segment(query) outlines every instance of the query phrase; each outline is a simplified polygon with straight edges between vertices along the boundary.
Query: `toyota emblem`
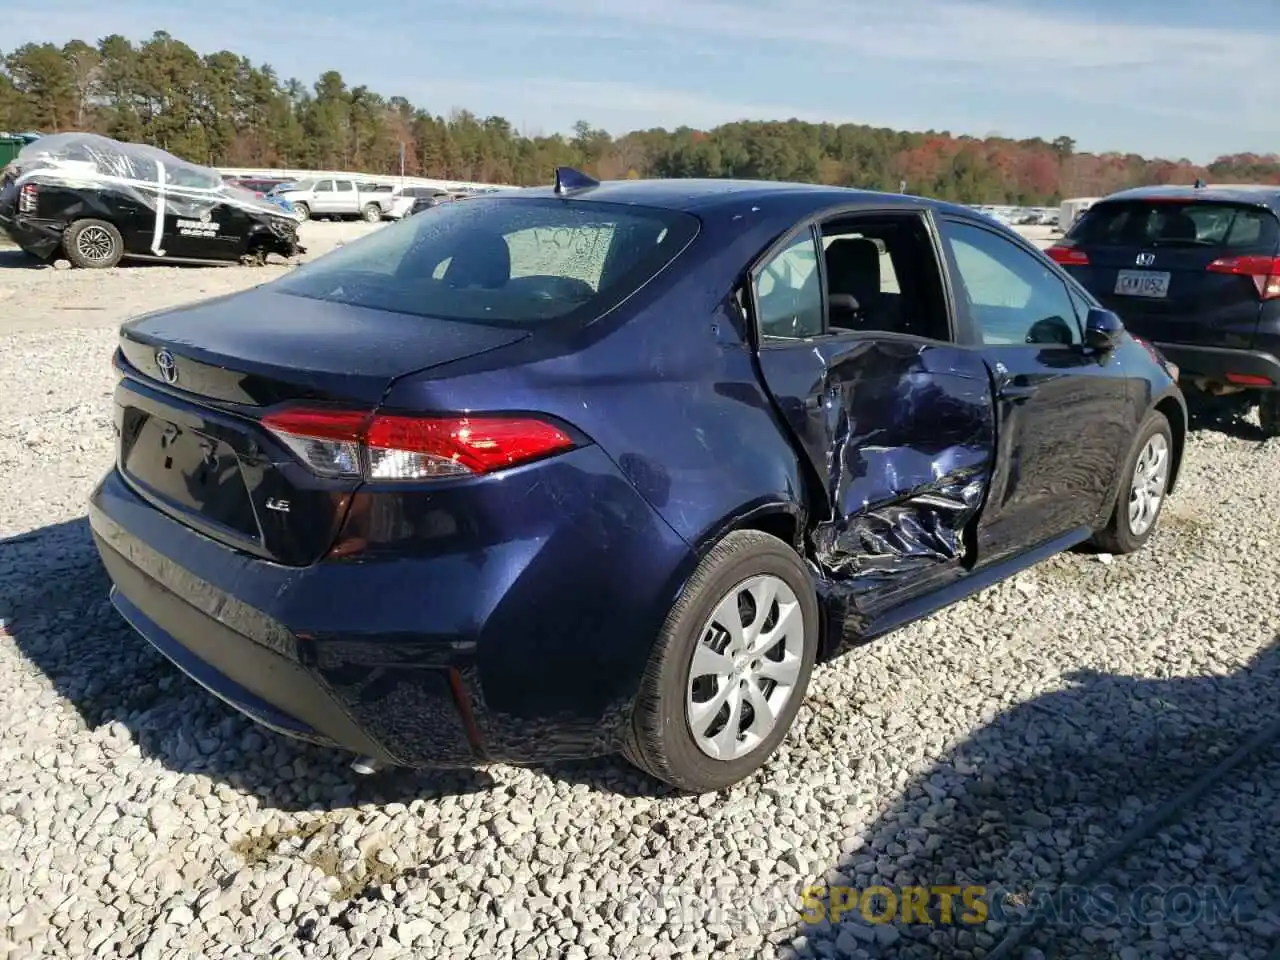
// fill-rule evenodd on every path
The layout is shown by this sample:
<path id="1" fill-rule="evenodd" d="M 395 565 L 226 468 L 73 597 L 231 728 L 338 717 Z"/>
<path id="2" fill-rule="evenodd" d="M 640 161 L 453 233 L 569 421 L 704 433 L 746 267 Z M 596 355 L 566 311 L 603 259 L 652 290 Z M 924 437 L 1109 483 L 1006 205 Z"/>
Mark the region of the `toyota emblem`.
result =
<path id="1" fill-rule="evenodd" d="M 155 354 L 155 361 L 161 376 L 165 383 L 172 384 L 176 383 L 178 379 L 178 371 L 175 358 L 168 349 L 162 348 Z"/>

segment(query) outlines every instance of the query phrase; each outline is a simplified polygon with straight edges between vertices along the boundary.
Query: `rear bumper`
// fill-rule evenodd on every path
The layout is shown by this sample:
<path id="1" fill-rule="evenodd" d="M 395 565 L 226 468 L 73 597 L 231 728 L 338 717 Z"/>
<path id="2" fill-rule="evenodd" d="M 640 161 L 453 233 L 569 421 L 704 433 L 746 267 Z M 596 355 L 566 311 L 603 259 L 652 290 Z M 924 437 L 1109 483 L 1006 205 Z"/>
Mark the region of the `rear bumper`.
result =
<path id="1" fill-rule="evenodd" d="M 60 248 L 62 238 L 61 231 L 63 224 L 41 221 L 34 221 L 18 216 L 0 214 L 0 229 L 24 250 L 42 259 L 48 259 Z"/>
<path id="2" fill-rule="evenodd" d="M 1229 385 L 1235 383 L 1230 375 L 1252 378 L 1266 378 L 1271 388 L 1258 383 L 1239 384 L 1264 389 L 1280 389 L 1280 359 L 1274 354 L 1263 351 L 1221 348 L 1161 342 L 1156 341 L 1154 345 L 1170 360 L 1177 365 L 1182 380 L 1203 379 L 1219 384 Z"/>
<path id="3" fill-rule="evenodd" d="M 411 767 L 452 767 L 490 760 L 523 763 L 607 754 L 619 748 L 639 681 L 671 596 L 692 564 L 689 548 L 626 486 L 612 484 L 612 502 L 601 503 L 599 487 L 561 502 L 587 505 L 537 541 L 515 540 L 460 554 L 418 552 L 411 543 L 397 556 L 325 561 L 306 567 L 287 567 L 246 554 L 198 533 L 151 506 L 113 468 L 92 493 L 89 514 L 94 538 L 113 585 L 111 601 L 136 630 L 189 676 L 247 716 L 281 733 Z M 612 465 L 597 447 L 567 453 L 557 473 L 532 471 L 524 482 L 554 486 L 568 478 L 600 477 Z M 520 498 L 521 475 L 516 471 L 504 479 L 511 497 Z M 619 548 L 606 564 L 596 536 Z M 613 532 L 599 526 L 600 516 L 618 517 Z"/>

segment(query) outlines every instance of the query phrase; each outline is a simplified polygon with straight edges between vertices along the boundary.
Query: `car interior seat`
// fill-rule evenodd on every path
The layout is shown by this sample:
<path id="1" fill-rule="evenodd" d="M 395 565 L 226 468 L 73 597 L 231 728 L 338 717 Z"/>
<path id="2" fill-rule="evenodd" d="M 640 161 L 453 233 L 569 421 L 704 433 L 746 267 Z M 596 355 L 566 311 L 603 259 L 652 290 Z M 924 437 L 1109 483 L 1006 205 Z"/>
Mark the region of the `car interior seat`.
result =
<path id="1" fill-rule="evenodd" d="M 477 232 L 466 238 L 455 252 L 445 274 L 444 280 L 451 286 L 458 288 L 474 287 L 486 289 L 494 289 L 504 286 L 510 279 L 511 268 L 510 249 L 504 238 L 496 234 Z"/>
<path id="2" fill-rule="evenodd" d="M 881 295 L 880 250 L 874 241 L 861 237 L 843 237 L 835 240 L 825 250 L 825 263 L 829 298 L 831 306 L 830 326 L 849 329 L 873 328 Z"/>
<path id="3" fill-rule="evenodd" d="M 1163 220 L 1159 236 L 1159 240 L 1184 241 L 1196 241 L 1199 236 L 1198 228 L 1194 220 L 1184 212 L 1178 211 Z"/>

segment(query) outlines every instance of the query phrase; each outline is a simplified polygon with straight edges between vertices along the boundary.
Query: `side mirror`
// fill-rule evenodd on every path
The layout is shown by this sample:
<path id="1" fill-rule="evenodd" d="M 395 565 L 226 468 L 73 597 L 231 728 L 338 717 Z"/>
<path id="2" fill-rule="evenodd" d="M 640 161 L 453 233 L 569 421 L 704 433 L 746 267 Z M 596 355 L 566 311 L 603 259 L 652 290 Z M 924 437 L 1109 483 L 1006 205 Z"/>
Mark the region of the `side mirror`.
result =
<path id="1" fill-rule="evenodd" d="M 1111 311 L 1094 307 L 1089 312 L 1086 319 L 1085 344 L 1092 349 L 1103 352 L 1111 350 L 1118 346 L 1125 331 L 1123 323 L 1118 315 Z"/>

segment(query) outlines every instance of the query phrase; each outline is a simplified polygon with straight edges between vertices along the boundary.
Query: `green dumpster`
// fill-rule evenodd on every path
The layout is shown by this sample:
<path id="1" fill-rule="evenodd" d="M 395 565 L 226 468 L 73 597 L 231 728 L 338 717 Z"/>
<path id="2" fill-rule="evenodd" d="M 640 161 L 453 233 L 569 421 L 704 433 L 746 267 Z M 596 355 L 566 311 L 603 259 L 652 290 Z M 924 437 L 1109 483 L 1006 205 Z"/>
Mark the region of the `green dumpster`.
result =
<path id="1" fill-rule="evenodd" d="M 24 139 L 13 137 L 0 137 L 0 167 L 3 167 L 15 158 L 26 142 Z"/>

